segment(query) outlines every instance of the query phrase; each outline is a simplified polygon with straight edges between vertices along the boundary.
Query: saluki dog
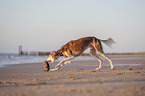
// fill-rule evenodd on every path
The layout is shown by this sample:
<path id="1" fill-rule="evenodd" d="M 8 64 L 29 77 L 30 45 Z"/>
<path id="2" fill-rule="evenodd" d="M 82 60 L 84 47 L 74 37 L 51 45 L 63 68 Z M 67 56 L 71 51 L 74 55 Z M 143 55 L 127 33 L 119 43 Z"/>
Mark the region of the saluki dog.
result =
<path id="1" fill-rule="evenodd" d="M 62 48 L 57 51 L 52 51 L 49 56 L 49 58 L 45 61 L 47 64 L 47 68 L 49 65 L 48 61 L 49 63 L 50 61 L 52 65 L 53 64 L 55 60 L 59 58 L 61 56 L 65 56 L 65 59 L 64 59 L 57 64 L 54 69 L 46 70 L 44 71 L 54 71 L 58 70 L 68 63 L 70 63 L 70 60 L 74 59 L 73 58 L 78 56 L 82 54 L 86 49 L 90 48 L 90 54 L 91 56 L 96 58 L 99 62 L 100 64 L 98 68 L 95 69 L 101 69 L 102 65 L 102 60 L 97 56 L 96 52 L 96 50 L 98 54 L 106 58 L 109 62 L 111 66 L 111 70 L 112 69 L 114 68 L 112 62 L 111 58 L 108 57 L 103 51 L 102 45 L 101 42 L 105 43 L 107 46 L 111 47 L 111 45 L 115 43 L 113 40 L 114 39 L 109 38 L 106 40 L 101 40 L 94 37 L 86 37 L 82 38 L 75 40 L 70 41 L 66 44 L 61 47 Z"/>

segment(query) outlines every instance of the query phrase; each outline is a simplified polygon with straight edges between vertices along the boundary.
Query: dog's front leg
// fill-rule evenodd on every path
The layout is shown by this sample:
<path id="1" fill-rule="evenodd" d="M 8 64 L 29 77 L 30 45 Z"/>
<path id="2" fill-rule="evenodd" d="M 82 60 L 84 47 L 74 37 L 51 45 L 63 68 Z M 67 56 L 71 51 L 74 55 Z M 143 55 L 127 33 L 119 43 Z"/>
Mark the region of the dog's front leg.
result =
<path id="1" fill-rule="evenodd" d="M 57 68 L 53 69 L 48 70 L 50 71 L 55 71 L 59 69 Z"/>
<path id="2" fill-rule="evenodd" d="M 57 64 L 54 69 L 50 69 L 49 71 L 56 71 L 63 67 L 65 65 L 70 63 L 72 61 L 63 61 L 65 62 L 60 65 L 60 62 L 59 65 Z"/>
<path id="3" fill-rule="evenodd" d="M 59 62 L 55 67 L 55 68 L 59 68 L 59 70 L 61 66 L 62 67 L 68 63 L 70 63 L 69 59 L 70 60 L 74 58 L 75 57 L 69 57 L 67 58 L 66 58 Z"/>
<path id="4" fill-rule="evenodd" d="M 65 61 L 64 63 L 60 65 L 61 64 L 57 64 L 55 67 L 55 68 L 60 67 L 63 65 L 70 64 L 72 62 L 70 61 Z"/>

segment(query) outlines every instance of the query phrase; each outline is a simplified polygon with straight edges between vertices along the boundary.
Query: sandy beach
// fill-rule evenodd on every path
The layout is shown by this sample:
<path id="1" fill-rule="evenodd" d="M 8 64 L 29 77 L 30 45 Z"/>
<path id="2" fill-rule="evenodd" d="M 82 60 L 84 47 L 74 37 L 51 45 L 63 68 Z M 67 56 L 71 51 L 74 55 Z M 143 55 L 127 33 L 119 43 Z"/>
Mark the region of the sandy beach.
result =
<path id="1" fill-rule="evenodd" d="M 69 64 L 65 66 L 61 69 L 57 71 L 51 72 L 44 72 L 43 69 L 43 64 L 42 62 L 38 63 L 22 64 L 13 65 L 9 65 L 5 67 L 0 67 L 0 96 L 145 96 L 145 55 L 111 55 L 111 56 L 115 69 L 111 71 L 109 63 L 104 59 L 103 60 L 103 65 L 101 70 L 95 70 L 95 68 L 99 66 L 99 63 L 95 60 L 87 60 L 73 61 Z M 55 62 L 55 64 L 51 66 L 52 68 L 59 62 Z"/>

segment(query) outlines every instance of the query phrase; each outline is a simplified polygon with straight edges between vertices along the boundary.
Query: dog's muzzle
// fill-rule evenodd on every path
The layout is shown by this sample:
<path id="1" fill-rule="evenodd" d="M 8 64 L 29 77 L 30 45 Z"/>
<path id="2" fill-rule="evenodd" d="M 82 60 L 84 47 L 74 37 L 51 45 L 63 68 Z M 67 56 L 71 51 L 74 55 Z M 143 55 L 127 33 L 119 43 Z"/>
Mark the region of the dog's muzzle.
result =
<path id="1" fill-rule="evenodd" d="M 49 71 L 50 70 L 50 66 L 48 62 L 46 61 L 43 62 L 44 67 L 44 71 Z"/>

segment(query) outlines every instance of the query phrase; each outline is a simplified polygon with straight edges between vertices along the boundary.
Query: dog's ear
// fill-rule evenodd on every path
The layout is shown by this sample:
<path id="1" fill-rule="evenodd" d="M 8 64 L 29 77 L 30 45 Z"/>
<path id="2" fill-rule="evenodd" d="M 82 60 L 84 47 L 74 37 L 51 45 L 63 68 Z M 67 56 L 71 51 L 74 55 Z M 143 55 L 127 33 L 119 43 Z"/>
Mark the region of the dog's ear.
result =
<path id="1" fill-rule="evenodd" d="M 55 51 L 52 51 L 52 54 L 55 54 Z"/>
<path id="2" fill-rule="evenodd" d="M 57 53 L 56 52 L 55 56 L 59 56 L 61 54 Z"/>
<path id="3" fill-rule="evenodd" d="M 53 56 L 57 53 L 54 51 L 52 51 L 51 54 Z"/>

